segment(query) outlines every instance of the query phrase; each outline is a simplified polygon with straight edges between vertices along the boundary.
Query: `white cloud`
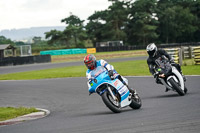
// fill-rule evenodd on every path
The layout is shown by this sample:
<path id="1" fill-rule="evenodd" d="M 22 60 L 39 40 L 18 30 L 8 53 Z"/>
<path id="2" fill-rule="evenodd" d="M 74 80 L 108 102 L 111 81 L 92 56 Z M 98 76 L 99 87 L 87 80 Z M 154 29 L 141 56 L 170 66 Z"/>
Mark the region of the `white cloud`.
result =
<path id="1" fill-rule="evenodd" d="M 0 24 L 0 30 L 7 29 L 20 28 L 24 28 L 40 26 L 53 26 L 66 25 L 63 23 L 61 23 L 61 19 L 68 17 L 70 12 L 74 13 L 73 14 L 78 16 L 81 20 L 85 20 L 96 11 L 104 10 L 108 8 L 108 7 L 111 3 L 106 0 L 0 0 L 0 15 L 1 19 Z"/>

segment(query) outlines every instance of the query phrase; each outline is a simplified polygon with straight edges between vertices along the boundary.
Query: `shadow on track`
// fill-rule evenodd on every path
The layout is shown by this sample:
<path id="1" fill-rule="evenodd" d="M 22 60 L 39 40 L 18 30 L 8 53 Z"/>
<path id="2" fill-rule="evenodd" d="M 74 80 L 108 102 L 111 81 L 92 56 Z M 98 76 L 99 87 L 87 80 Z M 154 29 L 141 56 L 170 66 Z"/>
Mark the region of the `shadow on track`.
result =
<path id="1" fill-rule="evenodd" d="M 145 97 L 141 99 L 157 99 L 157 98 L 175 98 L 175 97 L 182 97 L 182 96 L 178 95 L 178 94 L 166 94 L 166 95 L 159 95 L 159 96 L 150 96 L 150 97 Z M 187 95 L 187 94 L 186 94 Z M 184 96 L 183 97 L 184 97 Z"/>
<path id="2" fill-rule="evenodd" d="M 123 109 L 121 113 L 112 113 L 114 112 L 107 110 L 109 111 L 97 112 L 87 112 L 89 113 L 76 114 L 75 117 L 80 117 L 93 116 L 101 116 L 110 115 L 114 115 L 123 113 L 133 111 L 138 111 L 142 109 L 136 110 L 133 109 L 129 108 L 131 109 L 127 108 L 129 109 Z"/>

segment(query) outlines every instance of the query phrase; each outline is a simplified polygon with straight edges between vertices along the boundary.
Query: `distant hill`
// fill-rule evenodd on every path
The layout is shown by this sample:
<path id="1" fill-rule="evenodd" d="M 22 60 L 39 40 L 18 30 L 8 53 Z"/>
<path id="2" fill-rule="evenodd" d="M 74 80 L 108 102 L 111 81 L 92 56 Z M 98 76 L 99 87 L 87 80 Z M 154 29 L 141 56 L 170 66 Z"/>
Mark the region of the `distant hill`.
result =
<path id="1" fill-rule="evenodd" d="M 18 29 L 4 30 L 0 31 L 0 36 L 5 36 L 5 37 L 10 39 L 14 41 L 15 40 L 21 40 L 33 38 L 34 36 L 38 36 L 44 38 L 45 36 L 45 34 L 43 33 L 48 32 L 55 29 L 61 31 L 63 31 L 65 28 L 65 26 L 51 26 L 49 27 L 34 27 L 28 28 Z"/>

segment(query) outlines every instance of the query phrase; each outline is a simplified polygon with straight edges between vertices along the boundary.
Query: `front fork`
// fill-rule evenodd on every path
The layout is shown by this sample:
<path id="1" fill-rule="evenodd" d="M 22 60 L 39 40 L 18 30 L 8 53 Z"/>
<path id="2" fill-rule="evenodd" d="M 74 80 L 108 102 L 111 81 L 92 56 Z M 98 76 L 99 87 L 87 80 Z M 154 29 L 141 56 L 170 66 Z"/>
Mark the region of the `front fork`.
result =
<path id="1" fill-rule="evenodd" d="M 109 92 L 114 100 L 117 101 L 117 99 L 115 95 L 113 93 L 110 86 L 107 87 Z"/>

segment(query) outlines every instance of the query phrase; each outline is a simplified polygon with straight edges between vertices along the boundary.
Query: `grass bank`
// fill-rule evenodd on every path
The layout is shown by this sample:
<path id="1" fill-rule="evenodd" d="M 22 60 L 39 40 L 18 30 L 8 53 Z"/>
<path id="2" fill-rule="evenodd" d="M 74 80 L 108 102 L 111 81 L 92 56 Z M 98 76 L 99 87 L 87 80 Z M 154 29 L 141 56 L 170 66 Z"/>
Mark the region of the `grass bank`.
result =
<path id="1" fill-rule="evenodd" d="M 16 117 L 28 114 L 35 112 L 38 112 L 38 110 L 34 108 L 30 108 L 20 107 L 16 108 L 12 107 L 0 107 L 0 121 L 8 120 L 9 119 L 16 118 Z"/>
<path id="2" fill-rule="evenodd" d="M 97 59 L 103 59 L 120 58 L 132 57 L 143 56 L 147 56 L 147 52 L 144 50 L 132 50 L 130 51 L 122 51 L 106 52 L 102 52 L 94 53 L 94 55 L 95 55 Z M 51 56 L 52 62 L 52 63 L 63 62 L 79 61 L 83 61 L 84 57 L 88 54 L 75 54 L 71 55 L 57 55 Z"/>
<path id="3" fill-rule="evenodd" d="M 86 69 L 86 68 L 83 64 L 82 66 L 78 66 L 66 67 L 49 69 L 33 71 L 24 72 L 7 74 L 1 74 L 0 76 L 0 80 L 25 80 L 42 79 L 55 78 L 74 77 L 85 77 Z M 116 62 L 109 63 L 112 64 L 118 73 L 124 76 L 143 76 L 150 75 L 149 70 L 147 65 L 146 60 L 138 60 L 134 61 L 132 61 Z M 189 65 L 185 66 L 182 66 L 182 70 L 185 75 L 200 75 L 200 65 Z"/>

